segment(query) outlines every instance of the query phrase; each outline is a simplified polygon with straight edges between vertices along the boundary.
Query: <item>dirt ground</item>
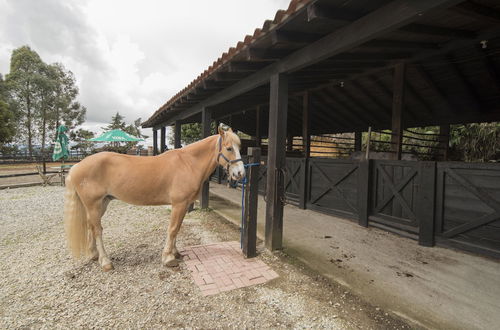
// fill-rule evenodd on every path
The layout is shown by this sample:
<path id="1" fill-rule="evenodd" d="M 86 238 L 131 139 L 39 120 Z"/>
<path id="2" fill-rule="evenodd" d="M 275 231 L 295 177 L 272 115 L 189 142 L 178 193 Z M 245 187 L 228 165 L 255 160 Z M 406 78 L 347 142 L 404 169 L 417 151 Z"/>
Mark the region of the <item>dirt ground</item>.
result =
<path id="1" fill-rule="evenodd" d="M 103 219 L 105 245 L 116 269 L 104 274 L 95 262 L 71 260 L 65 245 L 62 221 L 63 187 L 50 186 L 0 190 L 0 328 L 226 328 L 253 328 L 408 329 L 408 325 L 377 307 L 370 305 L 341 286 L 314 273 L 295 260 L 281 253 L 272 254 L 260 249 L 259 258 L 280 274 L 279 278 L 265 284 L 229 291 L 213 296 L 203 297 L 191 278 L 184 264 L 172 269 L 160 265 L 160 254 L 164 244 L 169 214 L 168 207 L 142 207 L 129 205 L 119 201 L 112 201 Z M 186 217 L 178 239 L 179 247 L 240 239 L 238 229 L 212 212 L 196 210 Z"/>

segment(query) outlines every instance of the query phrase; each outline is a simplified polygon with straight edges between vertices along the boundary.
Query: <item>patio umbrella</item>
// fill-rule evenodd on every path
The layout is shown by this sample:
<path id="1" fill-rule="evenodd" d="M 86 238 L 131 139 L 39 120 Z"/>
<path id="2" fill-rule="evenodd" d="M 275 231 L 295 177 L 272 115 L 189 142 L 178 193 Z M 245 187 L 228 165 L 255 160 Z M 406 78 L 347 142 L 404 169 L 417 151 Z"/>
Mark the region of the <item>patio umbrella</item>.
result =
<path id="1" fill-rule="evenodd" d="M 56 139 L 52 157 L 53 161 L 55 161 L 62 158 L 68 158 L 69 156 L 68 143 L 68 138 L 65 133 L 68 130 L 66 126 L 62 125 L 60 125 L 57 130 L 57 137 Z"/>
<path id="2" fill-rule="evenodd" d="M 143 141 L 144 139 L 134 137 L 123 131 L 119 129 L 115 129 L 115 130 L 108 131 L 95 138 L 89 139 L 89 141 L 100 142 L 120 142 L 139 141 Z"/>

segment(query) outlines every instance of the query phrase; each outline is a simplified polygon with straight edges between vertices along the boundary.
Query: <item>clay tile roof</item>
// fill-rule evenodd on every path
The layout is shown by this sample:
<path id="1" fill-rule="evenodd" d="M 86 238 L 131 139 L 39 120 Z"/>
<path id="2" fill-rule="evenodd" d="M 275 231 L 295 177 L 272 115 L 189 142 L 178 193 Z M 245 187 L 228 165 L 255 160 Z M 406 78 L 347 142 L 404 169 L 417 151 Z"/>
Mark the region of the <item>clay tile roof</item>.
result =
<path id="1" fill-rule="evenodd" d="M 279 10 L 277 11 L 273 20 L 266 20 L 261 28 L 255 28 L 253 35 L 246 35 L 243 40 L 238 42 L 235 47 L 231 47 L 228 51 L 223 53 L 214 63 L 187 86 L 172 97 L 156 111 L 148 120 L 143 123 L 143 127 L 150 127 L 154 125 L 158 117 L 185 96 L 194 88 L 200 84 L 208 77 L 216 72 L 221 66 L 229 61 L 237 54 L 244 50 L 258 39 L 263 37 L 281 23 L 283 23 L 286 19 L 313 0 L 292 0 L 286 10 Z"/>

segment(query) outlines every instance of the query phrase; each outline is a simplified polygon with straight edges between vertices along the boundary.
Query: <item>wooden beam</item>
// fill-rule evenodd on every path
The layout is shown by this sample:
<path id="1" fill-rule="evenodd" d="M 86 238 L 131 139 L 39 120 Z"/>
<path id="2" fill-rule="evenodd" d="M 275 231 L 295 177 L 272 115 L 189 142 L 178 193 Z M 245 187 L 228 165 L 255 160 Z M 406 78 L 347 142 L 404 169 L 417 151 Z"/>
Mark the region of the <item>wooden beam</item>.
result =
<path id="1" fill-rule="evenodd" d="M 271 76 L 282 73 L 295 71 L 347 51 L 366 42 L 414 21 L 434 10 L 449 7 L 462 0 L 421 0 L 417 2 L 413 0 L 396 0 L 360 18 L 354 22 L 331 33 L 317 41 L 296 51 L 276 63 L 270 65 L 210 97 L 180 114 L 172 116 L 169 121 L 186 118 L 201 111 L 202 107 L 212 106 L 230 99 L 267 83 Z"/>
<path id="2" fill-rule="evenodd" d="M 322 5 L 314 4 L 307 7 L 307 21 L 310 22 L 320 19 L 325 19 L 333 21 L 337 21 L 340 23 L 349 23 L 358 19 L 366 14 L 365 12 L 361 12 L 349 11 L 344 9 L 329 7 Z"/>
<path id="3" fill-rule="evenodd" d="M 211 114 L 209 109 L 205 108 L 204 108 L 202 112 L 202 138 L 205 138 L 211 135 Z M 203 183 L 201 191 L 200 201 L 200 205 L 202 209 L 207 209 L 209 206 L 209 180 L 208 180 Z"/>
<path id="4" fill-rule="evenodd" d="M 439 160 L 443 161 L 447 161 L 449 156 L 449 150 L 450 130 L 450 125 L 441 125 L 440 128 L 439 132 L 440 136 L 438 138 L 438 145 L 439 149 L 442 153 Z"/>
<path id="5" fill-rule="evenodd" d="M 355 89 L 357 95 L 362 95 L 367 98 L 370 102 L 372 104 L 379 108 L 379 110 L 383 113 L 385 118 L 391 118 L 391 112 L 390 107 L 382 102 L 378 99 L 370 92 L 372 88 L 366 88 L 358 81 L 350 81 L 349 83 L 349 87 Z"/>
<path id="6" fill-rule="evenodd" d="M 181 144 L 181 121 L 176 121 L 175 123 L 174 130 L 175 128 L 174 135 L 174 148 L 177 149 L 182 147 Z"/>
<path id="7" fill-rule="evenodd" d="M 487 72 L 491 82 L 495 87 L 498 93 L 500 93 L 500 74 L 499 74 L 491 57 L 489 56 L 495 56 L 484 52 L 481 52 L 479 48 L 474 48 L 474 53 L 482 57 L 482 61 L 486 72 Z"/>
<path id="8" fill-rule="evenodd" d="M 424 110 L 423 112 L 418 109 L 419 115 L 420 113 L 424 116 L 429 119 L 432 119 L 434 116 L 433 110 L 429 103 L 418 93 L 417 89 L 413 88 L 413 86 L 408 82 L 410 81 L 406 81 L 405 84 L 405 88 L 408 95 L 408 96 L 412 98 L 419 103 Z"/>
<path id="9" fill-rule="evenodd" d="M 386 63 L 386 57 L 382 60 L 375 60 L 361 61 L 363 62 L 357 61 L 352 61 L 347 59 L 341 61 L 333 59 L 334 60 L 326 60 L 322 62 L 315 65 L 310 66 L 301 70 L 312 71 L 319 71 L 322 69 L 326 70 L 345 69 L 367 69 L 375 67 L 384 66 Z"/>
<path id="10" fill-rule="evenodd" d="M 298 45 L 307 44 L 315 41 L 321 38 L 323 35 L 312 33 L 308 33 L 295 31 L 274 30 L 270 32 L 272 44 L 276 45 L 277 44 L 293 44 Z"/>
<path id="11" fill-rule="evenodd" d="M 386 94 L 391 100 L 393 103 L 393 98 L 394 78 L 393 76 L 389 77 L 390 76 L 380 76 L 378 79 L 371 77 L 374 81 L 376 81 L 381 90 L 383 90 Z M 417 111 L 411 111 L 412 109 L 406 104 L 402 104 L 405 109 L 405 113 L 403 125 L 407 122 L 416 121 L 419 117 L 417 116 L 420 110 L 421 109 L 417 109 Z M 407 85 L 405 83 L 405 99 L 408 99 L 409 95 L 414 96 L 410 91 Z M 406 73 L 407 69 L 405 67 L 405 80 L 406 78 Z"/>
<path id="12" fill-rule="evenodd" d="M 271 77 L 270 86 L 269 130 L 268 135 L 269 139 L 268 152 L 266 201 L 265 246 L 272 251 L 282 248 L 283 222 L 283 211 L 285 194 L 284 187 L 284 169 L 286 168 L 285 143 L 287 127 L 288 85 L 287 76 L 283 74 L 276 74 Z"/>
<path id="13" fill-rule="evenodd" d="M 450 70 L 458 79 L 457 79 L 462 85 L 465 91 L 468 95 L 473 107 L 475 107 L 474 111 L 480 111 L 482 107 L 480 100 L 480 96 L 474 85 L 470 82 L 466 76 L 462 71 L 456 62 L 456 61 L 451 55 L 447 55 L 444 61 L 448 66 Z"/>
<path id="14" fill-rule="evenodd" d="M 235 81 L 240 80 L 248 76 L 248 72 L 219 72 L 215 74 L 215 81 L 218 82 Z"/>
<path id="15" fill-rule="evenodd" d="M 262 106 L 260 105 L 256 107 L 256 123 L 255 121 L 256 129 L 255 136 L 256 142 L 256 146 L 260 148 L 261 147 L 262 139 L 262 115 L 263 113 Z"/>
<path id="16" fill-rule="evenodd" d="M 475 31 L 460 29 L 453 29 L 444 27 L 427 25 L 414 23 L 403 27 L 400 30 L 407 32 L 410 32 L 416 34 L 421 34 L 433 36 L 437 36 L 453 38 L 464 39 L 473 39 L 478 35 Z"/>
<path id="17" fill-rule="evenodd" d="M 250 62 L 242 61 L 244 62 L 237 61 L 232 62 L 228 63 L 228 72 L 254 72 L 259 70 L 263 68 L 266 64 L 267 63 L 255 62 Z"/>
<path id="18" fill-rule="evenodd" d="M 456 50 L 471 46 L 476 42 L 483 40 L 488 40 L 493 38 L 497 38 L 500 34 L 500 28 L 496 27 L 482 32 L 473 40 L 463 40 L 465 39 L 454 40 L 441 45 L 441 48 L 437 50 L 424 50 L 401 59 L 408 63 L 419 62 L 425 59 L 449 53 Z M 347 78 L 342 79 L 344 81 L 351 81 L 363 77 L 371 75 L 377 75 L 381 72 L 393 68 L 395 62 L 391 61 L 386 66 L 378 67 L 367 70 L 363 73 L 351 75 Z M 339 84 L 340 79 L 333 79 L 328 85 Z M 317 86 L 316 89 L 326 87 L 324 86 Z"/>
<path id="19" fill-rule="evenodd" d="M 226 82 L 211 80 L 210 81 L 207 77 L 202 83 L 203 88 L 206 90 L 213 90 L 211 91 L 217 90 L 221 90 L 230 85 L 230 83 Z"/>
<path id="20" fill-rule="evenodd" d="M 349 23 L 365 15 L 367 13 L 363 11 L 350 11 L 339 8 L 331 8 L 316 4 L 312 4 L 307 9 L 307 16 L 308 22 L 320 19 L 334 21 L 341 23 Z M 428 25 L 416 23 L 412 23 L 402 27 L 400 30 L 417 34 L 421 34 L 435 36 L 450 37 L 466 39 L 474 38 L 477 34 L 473 31 L 460 29 L 455 29 L 438 26 Z"/>
<path id="21" fill-rule="evenodd" d="M 453 10 L 462 14 L 468 17 L 471 17 L 481 22 L 487 22 L 493 24 L 500 24 L 500 11 L 496 10 L 495 9 L 478 3 L 474 1 L 466 1 L 461 3 L 453 8 Z"/>
<path id="22" fill-rule="evenodd" d="M 284 57 L 289 54 L 292 50 L 282 49 L 276 49 L 254 48 L 250 47 L 245 50 L 244 51 L 247 61 L 276 61 Z"/>
<path id="23" fill-rule="evenodd" d="M 360 46 L 363 47 L 371 47 L 388 49 L 392 48 L 399 49 L 431 49 L 435 50 L 440 48 L 438 44 L 427 42 L 417 42 L 398 40 L 372 40 Z"/>
<path id="24" fill-rule="evenodd" d="M 389 62 L 397 60 L 401 60 L 409 58 L 411 56 L 411 52 L 397 51 L 399 52 L 386 52 L 360 51 L 355 51 L 357 52 L 343 53 L 339 54 L 330 58 L 327 62 L 346 62 L 344 61 L 353 62 L 363 62 L 384 61 Z"/>
<path id="25" fill-rule="evenodd" d="M 428 73 L 422 66 L 421 64 L 415 64 L 417 65 L 413 66 L 417 74 L 431 89 L 434 93 L 447 107 L 450 113 L 454 113 L 456 112 L 456 108 L 452 105 L 448 99 L 448 98 L 441 88 L 436 84 Z"/>
<path id="26" fill-rule="evenodd" d="M 357 151 L 361 151 L 362 139 L 362 132 L 358 131 L 354 133 L 354 150 Z"/>
<path id="27" fill-rule="evenodd" d="M 311 134 L 310 129 L 311 131 L 310 118 L 310 97 L 311 97 L 309 92 L 304 92 L 302 99 L 302 139 L 304 155 L 305 159 L 310 157 L 311 143 Z"/>
<path id="28" fill-rule="evenodd" d="M 160 146 L 161 148 L 160 153 L 164 153 L 162 152 L 166 151 L 166 128 L 164 125 L 160 130 Z"/>
<path id="29" fill-rule="evenodd" d="M 153 129 L 153 155 L 157 155 L 158 153 L 158 131 L 157 129 Z"/>
<path id="30" fill-rule="evenodd" d="M 399 63 L 395 68 L 394 72 L 393 85 L 394 83 L 393 92 L 392 117 L 392 123 L 391 127 L 392 131 L 391 142 L 391 148 L 393 159 L 401 160 L 402 145 L 403 125 L 402 126 L 403 118 L 404 96 L 405 70 L 406 63 Z"/>
<path id="31" fill-rule="evenodd" d="M 286 151 L 292 151 L 293 149 L 293 134 L 289 133 L 288 132 L 286 139 Z"/>
<path id="32" fill-rule="evenodd" d="M 366 104 L 362 102 L 355 96 L 351 95 L 347 88 L 336 86 L 337 87 L 332 86 L 336 94 L 346 99 L 349 103 L 354 105 L 357 109 L 361 109 L 363 113 L 361 117 L 368 118 L 367 122 L 371 126 L 375 126 L 379 124 L 385 120 L 389 119 L 390 117 L 386 111 L 376 112 Z M 380 119 L 384 117 L 386 119 Z M 386 110 L 387 108 L 382 109 Z"/>
<path id="33" fill-rule="evenodd" d="M 313 95 L 312 92 L 309 97 L 309 102 L 310 106 L 314 106 L 314 108 L 319 110 L 315 112 L 315 118 L 328 122 L 328 119 L 334 118 L 337 127 L 348 125 L 350 123 L 362 120 L 367 121 L 366 117 L 359 116 L 360 112 L 338 99 L 338 95 L 333 95 L 324 90 L 320 91 L 316 91 Z"/>

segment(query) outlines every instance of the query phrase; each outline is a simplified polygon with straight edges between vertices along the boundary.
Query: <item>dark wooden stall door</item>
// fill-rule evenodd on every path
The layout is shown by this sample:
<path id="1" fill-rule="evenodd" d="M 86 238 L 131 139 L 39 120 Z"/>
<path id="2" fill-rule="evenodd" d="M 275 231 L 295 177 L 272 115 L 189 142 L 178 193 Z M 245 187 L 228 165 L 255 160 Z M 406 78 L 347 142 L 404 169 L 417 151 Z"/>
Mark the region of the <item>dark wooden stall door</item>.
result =
<path id="1" fill-rule="evenodd" d="M 443 162 L 437 164 L 436 207 L 436 231 L 438 242 L 444 244 L 500 258 L 500 164 L 460 163 Z"/>

